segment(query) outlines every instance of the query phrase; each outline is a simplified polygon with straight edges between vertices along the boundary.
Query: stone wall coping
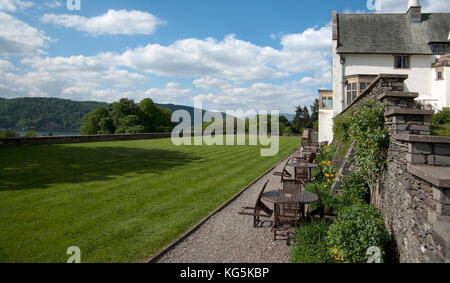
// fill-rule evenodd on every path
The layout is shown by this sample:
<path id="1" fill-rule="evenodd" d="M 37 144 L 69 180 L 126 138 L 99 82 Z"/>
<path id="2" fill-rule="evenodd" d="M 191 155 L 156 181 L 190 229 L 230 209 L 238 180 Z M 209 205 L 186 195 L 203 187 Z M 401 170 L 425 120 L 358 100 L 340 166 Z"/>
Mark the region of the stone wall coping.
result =
<path id="1" fill-rule="evenodd" d="M 407 168 L 408 172 L 432 184 L 441 188 L 450 188 L 450 167 L 445 167 L 429 165 L 416 164 L 408 164 Z"/>
<path id="2" fill-rule="evenodd" d="M 416 115 L 431 116 L 435 113 L 434 112 L 433 110 L 425 110 L 415 109 L 411 109 L 393 108 L 395 109 L 391 109 L 385 112 L 385 115 L 386 117 L 396 115 Z"/>
<path id="3" fill-rule="evenodd" d="M 415 98 L 419 97 L 419 94 L 416 92 L 412 92 L 394 91 L 388 91 L 390 92 L 385 92 L 380 98 L 381 100 L 387 97 L 408 98 Z"/>
<path id="4" fill-rule="evenodd" d="M 346 107 L 339 115 L 342 115 L 350 109 L 360 100 L 371 92 L 380 81 L 384 79 L 399 79 L 404 80 L 408 79 L 408 75 L 404 74 L 379 74 L 365 90 L 358 96 L 353 100 L 351 104 Z"/>
<path id="5" fill-rule="evenodd" d="M 398 140 L 410 142 L 425 143 L 433 143 L 446 144 L 450 144 L 450 137 L 437 136 L 425 135 L 419 135 L 399 134 L 394 134 L 393 137 Z"/>

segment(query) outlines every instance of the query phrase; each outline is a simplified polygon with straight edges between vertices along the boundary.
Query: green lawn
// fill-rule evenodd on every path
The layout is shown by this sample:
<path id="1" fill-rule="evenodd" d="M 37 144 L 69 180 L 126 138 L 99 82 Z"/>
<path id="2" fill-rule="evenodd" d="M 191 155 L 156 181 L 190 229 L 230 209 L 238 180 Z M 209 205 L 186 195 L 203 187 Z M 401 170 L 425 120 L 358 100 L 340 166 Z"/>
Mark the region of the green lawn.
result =
<path id="1" fill-rule="evenodd" d="M 445 123 L 447 124 L 444 124 L 436 126 L 432 126 L 432 135 L 437 136 L 446 136 L 450 137 L 450 123 Z"/>
<path id="2" fill-rule="evenodd" d="M 81 248 L 82 262 L 135 262 L 150 257 L 191 227 L 291 152 L 301 141 L 297 138 L 281 137 L 279 155 L 272 157 L 260 157 L 260 146 L 173 146 L 170 139 L 21 147 L 0 149 L 0 262 L 65 262 L 69 257 L 66 253 L 68 246 L 77 246 Z"/>

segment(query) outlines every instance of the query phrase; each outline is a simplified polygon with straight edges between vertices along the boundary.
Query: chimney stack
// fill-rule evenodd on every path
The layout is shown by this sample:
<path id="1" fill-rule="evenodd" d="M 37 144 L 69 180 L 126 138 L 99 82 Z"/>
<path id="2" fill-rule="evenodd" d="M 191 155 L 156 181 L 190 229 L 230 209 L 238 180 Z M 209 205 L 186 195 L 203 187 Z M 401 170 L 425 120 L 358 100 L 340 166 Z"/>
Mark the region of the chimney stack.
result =
<path id="1" fill-rule="evenodd" d="M 421 23 L 422 14 L 421 11 L 421 6 L 419 0 L 408 0 L 408 9 L 407 14 L 411 23 Z"/>

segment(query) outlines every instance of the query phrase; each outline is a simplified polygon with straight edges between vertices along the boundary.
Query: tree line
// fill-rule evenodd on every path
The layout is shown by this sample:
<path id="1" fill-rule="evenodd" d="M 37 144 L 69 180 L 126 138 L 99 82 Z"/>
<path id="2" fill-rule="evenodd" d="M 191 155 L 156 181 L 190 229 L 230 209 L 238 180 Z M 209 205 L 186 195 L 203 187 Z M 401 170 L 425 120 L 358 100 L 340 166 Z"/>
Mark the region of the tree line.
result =
<path id="1" fill-rule="evenodd" d="M 122 134 L 145 133 L 171 132 L 175 124 L 171 122 L 172 110 L 156 105 L 149 97 L 143 100 L 138 104 L 131 99 L 123 98 L 120 101 L 109 104 L 107 108 L 100 107 L 84 116 L 82 120 L 81 133 L 83 135 L 110 134 Z"/>

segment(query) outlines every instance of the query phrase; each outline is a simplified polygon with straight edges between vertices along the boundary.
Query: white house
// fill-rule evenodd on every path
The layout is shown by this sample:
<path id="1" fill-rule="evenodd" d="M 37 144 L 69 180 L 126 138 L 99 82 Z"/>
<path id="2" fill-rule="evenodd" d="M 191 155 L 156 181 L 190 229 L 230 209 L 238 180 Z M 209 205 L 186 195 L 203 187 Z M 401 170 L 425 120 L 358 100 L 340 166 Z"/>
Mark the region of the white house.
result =
<path id="1" fill-rule="evenodd" d="M 368 85 L 378 74 L 405 74 L 409 76 L 405 83 L 406 91 L 419 93 L 418 101 L 427 106 L 439 109 L 443 107 L 450 107 L 450 57 L 449 53 L 450 33 L 450 13 L 422 13 L 420 4 L 418 0 L 410 0 L 408 10 L 405 14 L 338 14 L 333 10 L 332 17 L 332 34 L 333 46 L 332 57 L 333 87 L 332 116 L 329 108 L 319 111 L 319 141 L 332 141 L 332 118 L 343 111 Z"/>

